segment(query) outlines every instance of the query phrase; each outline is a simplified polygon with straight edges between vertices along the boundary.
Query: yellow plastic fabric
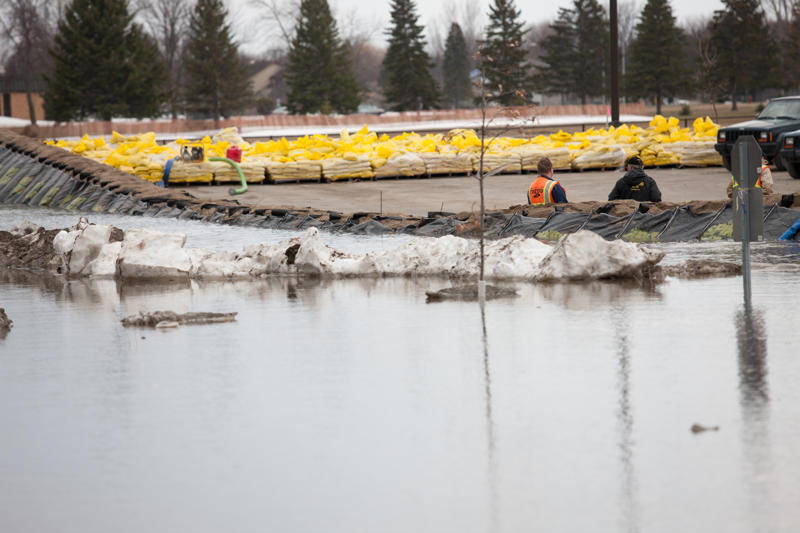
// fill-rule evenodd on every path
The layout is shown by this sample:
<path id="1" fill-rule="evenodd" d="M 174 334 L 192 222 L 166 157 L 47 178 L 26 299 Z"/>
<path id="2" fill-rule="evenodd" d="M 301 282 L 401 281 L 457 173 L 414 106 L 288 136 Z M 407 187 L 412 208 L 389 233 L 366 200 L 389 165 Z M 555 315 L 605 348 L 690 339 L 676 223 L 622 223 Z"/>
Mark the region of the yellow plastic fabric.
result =
<path id="1" fill-rule="evenodd" d="M 153 182 L 161 181 L 166 162 L 179 156 L 184 146 L 202 146 L 206 156 L 225 157 L 228 148 L 236 144 L 242 151 L 241 168 L 248 183 L 288 181 L 363 179 L 390 177 L 473 173 L 478 171 L 481 149 L 481 137 L 472 129 L 455 129 L 445 134 L 418 134 L 412 131 L 393 136 L 376 134 L 364 126 L 353 134 L 344 129 L 338 137 L 319 134 L 306 135 L 292 141 L 284 138 L 251 144 L 243 140 L 234 128 L 225 128 L 216 135 L 193 141 L 184 139 L 159 145 L 153 132 L 128 136 L 113 132 L 109 138 L 84 136 L 77 140 L 52 140 L 47 143 L 115 167 Z M 571 134 L 563 131 L 531 138 L 499 137 L 486 139 L 484 143 L 484 171 L 534 172 L 541 157 L 548 157 L 558 170 L 620 167 L 626 158 L 637 154 L 647 166 L 681 165 L 688 166 L 714 166 L 723 164 L 713 147 L 719 127 L 708 117 L 695 119 L 690 127 L 682 127 L 679 118 L 656 115 L 646 128 L 624 124 L 617 128 L 595 128 Z M 170 183 L 202 183 L 239 181 L 228 166 L 217 168 L 203 164 L 176 162 L 171 169 Z"/>

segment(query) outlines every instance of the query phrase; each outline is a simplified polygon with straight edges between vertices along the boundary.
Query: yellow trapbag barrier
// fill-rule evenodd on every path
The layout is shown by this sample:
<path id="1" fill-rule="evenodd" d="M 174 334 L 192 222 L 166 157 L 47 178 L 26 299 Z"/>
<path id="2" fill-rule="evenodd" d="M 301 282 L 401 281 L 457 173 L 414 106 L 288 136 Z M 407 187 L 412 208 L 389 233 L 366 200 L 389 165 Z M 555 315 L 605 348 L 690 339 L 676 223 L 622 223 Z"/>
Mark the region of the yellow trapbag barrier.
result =
<path id="1" fill-rule="evenodd" d="M 247 183 L 271 182 L 358 179 L 451 174 L 459 175 L 476 172 L 482 141 L 472 129 L 454 129 L 445 134 L 419 134 L 409 131 L 395 136 L 377 135 L 365 126 L 353 134 L 345 130 L 338 138 L 317 134 L 306 135 L 292 141 L 284 138 L 251 144 L 243 140 L 235 128 L 225 128 L 213 136 L 194 141 L 179 139 L 164 145 L 158 144 L 152 132 L 127 136 L 114 132 L 109 138 L 84 136 L 76 140 L 51 140 L 47 143 L 133 174 L 152 182 L 160 181 L 167 161 L 181 157 L 170 173 L 170 182 L 179 183 L 237 182 L 238 174 L 229 166 L 204 166 L 189 168 L 183 165 L 206 164 L 208 156 L 225 157 L 228 148 L 236 145 L 241 151 L 241 168 Z M 584 132 L 540 134 L 532 138 L 494 137 L 486 139 L 484 163 L 487 172 L 499 169 L 506 173 L 534 172 L 541 157 L 548 157 L 556 170 L 620 167 L 620 160 L 639 155 L 646 166 L 716 166 L 722 164 L 721 157 L 712 149 L 719 127 L 708 117 L 695 119 L 689 127 L 682 127 L 678 118 L 655 115 L 647 128 L 632 125 L 604 128 L 591 128 Z"/>
<path id="2" fill-rule="evenodd" d="M 303 181 L 320 181 L 322 176 L 322 167 L 319 161 L 271 161 L 266 164 L 267 175 L 267 179 L 272 183 Z"/>

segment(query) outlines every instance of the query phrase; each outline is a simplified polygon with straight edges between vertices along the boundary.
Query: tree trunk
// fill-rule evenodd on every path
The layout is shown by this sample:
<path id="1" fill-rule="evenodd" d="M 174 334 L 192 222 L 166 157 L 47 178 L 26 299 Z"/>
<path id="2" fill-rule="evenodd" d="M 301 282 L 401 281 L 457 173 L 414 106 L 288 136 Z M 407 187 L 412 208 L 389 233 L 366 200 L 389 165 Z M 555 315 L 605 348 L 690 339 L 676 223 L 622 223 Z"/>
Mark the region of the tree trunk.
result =
<path id="1" fill-rule="evenodd" d="M 479 275 L 479 282 L 484 282 L 484 268 L 485 264 L 484 251 L 484 217 L 485 213 L 484 192 L 484 157 L 486 149 L 485 141 L 486 131 L 486 101 L 485 92 L 482 85 L 481 126 L 481 139 L 479 167 L 478 175 L 480 196 L 479 231 L 480 264 Z"/>
<path id="2" fill-rule="evenodd" d="M 26 91 L 26 97 L 27 101 L 30 120 L 32 126 L 36 126 L 37 124 L 36 112 L 35 107 L 33 101 L 32 94 L 30 91 Z"/>
<path id="3" fill-rule="evenodd" d="M 662 90 L 660 86 L 657 88 L 656 113 L 660 115 L 662 112 Z"/>

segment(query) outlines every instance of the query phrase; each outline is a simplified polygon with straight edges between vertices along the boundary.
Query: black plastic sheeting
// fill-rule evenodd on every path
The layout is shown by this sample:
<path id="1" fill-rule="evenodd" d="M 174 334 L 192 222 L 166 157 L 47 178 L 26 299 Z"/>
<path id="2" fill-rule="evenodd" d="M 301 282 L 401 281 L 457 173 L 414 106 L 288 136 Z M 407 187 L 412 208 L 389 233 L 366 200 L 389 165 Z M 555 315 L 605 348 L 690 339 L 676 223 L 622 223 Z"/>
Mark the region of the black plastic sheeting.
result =
<path id="1" fill-rule="evenodd" d="M 674 214 L 674 210 L 663 212 L 657 215 L 635 212 L 626 229 L 623 233 L 622 238 L 637 232 L 652 236 L 652 239 L 646 239 L 654 241 L 658 240 L 658 236 L 672 219 Z"/>
<path id="2" fill-rule="evenodd" d="M 679 242 L 699 239 L 715 217 L 716 213 L 710 213 L 702 214 L 694 213 L 687 205 L 676 209 L 673 214 L 672 218 L 658 236 L 658 240 L 662 242 Z"/>
<path id="3" fill-rule="evenodd" d="M 598 213 L 589 217 L 584 224 L 582 229 L 592 231 L 600 235 L 606 239 L 611 240 L 619 238 L 627 227 L 632 218 L 632 215 L 621 217 L 616 217 L 603 213 Z"/>
<path id="4" fill-rule="evenodd" d="M 513 235 L 521 235 L 527 237 L 535 237 L 547 219 L 528 217 L 518 213 L 509 216 L 505 225 L 498 232 L 497 237 L 505 237 Z"/>
<path id="5" fill-rule="evenodd" d="M 477 236 L 475 220 L 462 220 L 452 213 L 431 212 L 424 218 L 382 216 L 374 213 L 356 213 L 349 215 L 335 212 L 301 213 L 286 209 L 255 209 L 245 206 L 202 204 L 182 200 L 160 201 L 156 198 L 149 202 L 138 199 L 130 193 L 117 193 L 104 187 L 95 179 L 61 165 L 51 165 L 0 144 L 0 204 L 42 207 L 88 213 L 96 212 L 208 221 L 223 224 L 297 230 L 315 227 L 325 231 L 372 235 L 400 233 L 437 237 L 447 235 Z M 638 211 L 618 218 L 603 212 L 581 213 L 561 211 L 559 206 L 547 219 L 528 217 L 521 213 L 489 212 L 484 220 L 485 236 L 495 238 L 517 235 L 555 241 L 562 235 L 584 229 L 594 232 L 606 239 L 622 239 L 638 242 L 664 242 L 731 239 L 734 211 L 729 203 L 716 212 L 696 213 L 687 205 L 656 214 Z M 777 240 L 800 216 L 800 211 L 774 205 L 766 207 L 764 213 L 764 240 Z M 795 235 L 794 240 L 800 240 L 800 235 Z"/>
<path id="6" fill-rule="evenodd" d="M 558 211 L 554 211 L 548 218 L 537 233 L 536 237 L 548 240 L 557 240 L 561 235 L 577 231 L 583 227 L 591 216 L 591 214 L 575 213 L 567 213 Z"/>
<path id="7" fill-rule="evenodd" d="M 765 241 L 776 240 L 782 236 L 784 232 L 798 220 L 798 215 L 797 211 L 777 206 L 773 206 L 765 209 L 765 217 L 763 225 L 763 238 Z M 795 235 L 793 240 L 800 240 L 800 233 Z"/>
<path id="8" fill-rule="evenodd" d="M 450 217 L 442 217 L 433 219 L 423 218 L 419 225 L 414 233 L 418 235 L 435 237 L 449 235 L 457 234 L 457 228 L 460 222 Z"/>

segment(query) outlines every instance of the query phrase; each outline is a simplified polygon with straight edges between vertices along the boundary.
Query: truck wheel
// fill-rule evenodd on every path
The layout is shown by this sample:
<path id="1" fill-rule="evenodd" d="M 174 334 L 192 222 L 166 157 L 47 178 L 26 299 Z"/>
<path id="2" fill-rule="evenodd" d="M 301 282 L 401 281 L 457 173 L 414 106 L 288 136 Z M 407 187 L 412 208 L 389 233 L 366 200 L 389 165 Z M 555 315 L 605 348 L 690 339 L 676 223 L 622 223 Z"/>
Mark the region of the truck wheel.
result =
<path id="1" fill-rule="evenodd" d="M 785 162 L 786 169 L 791 177 L 795 179 L 800 179 L 800 168 L 797 163 L 786 161 Z"/>
<path id="2" fill-rule="evenodd" d="M 785 162 L 781 156 L 777 154 L 773 160 L 776 170 L 780 171 L 784 171 L 788 169 Z"/>
<path id="3" fill-rule="evenodd" d="M 722 155 L 723 166 L 728 170 L 730 171 L 731 169 L 731 156 L 729 155 Z"/>

